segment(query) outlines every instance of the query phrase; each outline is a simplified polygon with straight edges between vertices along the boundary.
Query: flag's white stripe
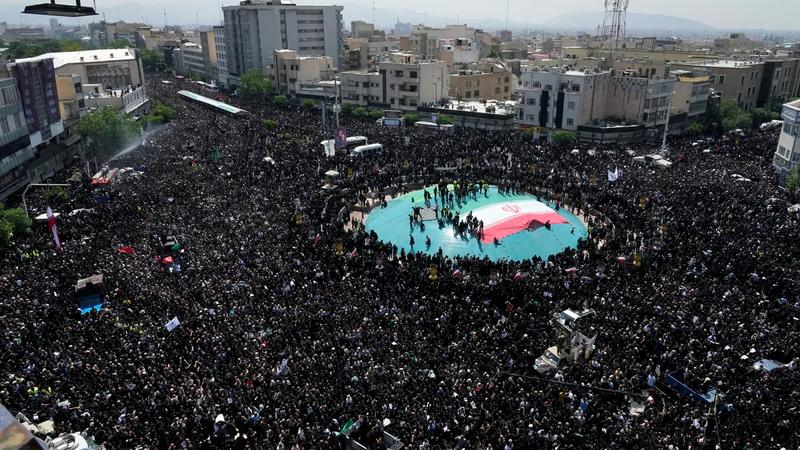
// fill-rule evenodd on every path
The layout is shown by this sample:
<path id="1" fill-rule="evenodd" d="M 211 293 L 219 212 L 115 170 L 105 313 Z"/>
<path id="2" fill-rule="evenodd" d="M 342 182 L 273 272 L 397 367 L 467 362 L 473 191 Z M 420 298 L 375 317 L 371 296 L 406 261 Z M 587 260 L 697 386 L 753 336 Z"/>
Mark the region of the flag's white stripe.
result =
<path id="1" fill-rule="evenodd" d="M 484 227 L 488 228 L 496 223 L 507 220 L 517 215 L 547 213 L 555 212 L 551 208 L 541 202 L 533 200 L 526 200 L 524 201 L 496 203 L 473 211 L 473 215 L 484 222 Z"/>

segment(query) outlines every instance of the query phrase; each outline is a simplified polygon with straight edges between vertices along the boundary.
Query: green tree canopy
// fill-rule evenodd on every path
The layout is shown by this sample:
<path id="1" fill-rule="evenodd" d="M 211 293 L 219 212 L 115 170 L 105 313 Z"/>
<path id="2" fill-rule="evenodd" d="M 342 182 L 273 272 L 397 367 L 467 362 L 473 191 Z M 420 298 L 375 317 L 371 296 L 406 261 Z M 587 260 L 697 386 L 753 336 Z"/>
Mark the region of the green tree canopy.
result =
<path id="1" fill-rule="evenodd" d="M 242 75 L 240 88 L 243 96 L 249 98 L 255 98 L 262 97 L 271 90 L 271 82 L 264 75 L 261 70 L 255 69 L 251 69 Z"/>
<path id="2" fill-rule="evenodd" d="M 369 117 L 376 120 L 382 118 L 384 115 L 383 111 L 379 110 L 370 110 L 369 113 Z"/>
<path id="3" fill-rule="evenodd" d="M 309 109 L 313 108 L 316 104 L 315 100 L 309 99 L 303 99 L 300 104 L 301 108 L 305 109 Z"/>
<path id="4" fill-rule="evenodd" d="M 109 157 L 136 141 L 139 137 L 141 132 L 141 126 L 128 115 L 113 107 L 104 107 L 96 111 L 90 112 L 80 119 L 77 130 L 89 141 L 88 149 L 90 154 L 102 157 Z"/>
<path id="5" fill-rule="evenodd" d="M 692 122 L 687 129 L 688 134 L 692 136 L 696 136 L 702 133 L 704 128 L 702 124 L 698 122 Z"/>
<path id="6" fill-rule="evenodd" d="M 408 113 L 403 116 L 403 119 L 406 126 L 413 126 L 416 122 L 420 121 L 420 117 L 415 113 Z"/>
<path id="7" fill-rule="evenodd" d="M 175 114 L 175 110 L 169 106 L 163 103 L 159 102 L 154 106 L 150 112 L 145 118 L 148 123 L 161 124 L 169 122 L 173 119 Z"/>
<path id="8" fill-rule="evenodd" d="M 155 70 L 157 64 L 161 62 L 161 57 L 160 53 L 144 48 L 139 50 L 138 49 L 138 54 L 142 61 L 144 68 L 148 70 Z"/>
<path id="9" fill-rule="evenodd" d="M 285 107 L 288 103 L 288 98 L 284 95 L 279 95 L 274 97 L 274 101 L 277 106 Z"/>
<path id="10" fill-rule="evenodd" d="M 438 116 L 437 120 L 437 124 L 440 125 L 452 125 L 453 123 L 452 119 L 449 115 L 445 115 L 443 114 Z"/>
<path id="11" fill-rule="evenodd" d="M 787 174 L 786 183 L 787 188 L 793 196 L 796 196 L 800 190 L 800 165 L 797 165 Z"/>
<path id="12" fill-rule="evenodd" d="M 780 114 L 767 110 L 763 108 L 756 108 L 752 110 L 752 124 L 753 128 L 758 128 L 761 124 L 780 119 Z"/>
<path id="13" fill-rule="evenodd" d="M 574 145 L 576 141 L 576 137 L 574 133 L 569 131 L 563 130 L 557 130 L 553 135 L 553 142 L 557 145 L 563 147 Z"/>
<path id="14" fill-rule="evenodd" d="M 262 121 L 265 128 L 265 129 L 270 130 L 274 130 L 277 126 L 277 124 L 275 120 L 271 119 L 266 119 Z"/>
<path id="15" fill-rule="evenodd" d="M 119 49 L 123 48 L 134 47 L 127 40 L 121 39 L 117 39 L 110 43 L 109 42 L 108 48 L 115 49 Z"/>
<path id="16" fill-rule="evenodd" d="M 31 225 L 31 221 L 23 209 L 19 208 L 9 209 L 5 209 L 4 205 L 0 202 L 0 250 L 4 250 L 9 247 L 13 236 L 20 236 L 30 233 Z"/>

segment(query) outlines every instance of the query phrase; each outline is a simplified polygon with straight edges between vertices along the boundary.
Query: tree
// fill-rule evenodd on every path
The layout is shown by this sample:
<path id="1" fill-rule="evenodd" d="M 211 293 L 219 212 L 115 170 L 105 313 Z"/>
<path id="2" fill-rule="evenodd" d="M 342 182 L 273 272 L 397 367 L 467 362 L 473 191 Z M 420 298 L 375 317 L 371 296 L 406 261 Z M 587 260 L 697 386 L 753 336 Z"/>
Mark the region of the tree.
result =
<path id="1" fill-rule="evenodd" d="M 376 120 L 382 118 L 384 115 L 383 111 L 379 110 L 370 110 L 369 113 L 369 118 L 372 119 Z"/>
<path id="2" fill-rule="evenodd" d="M 285 107 L 288 103 L 288 98 L 284 95 L 279 95 L 274 97 L 274 102 L 277 106 L 281 107 Z"/>
<path id="3" fill-rule="evenodd" d="M 780 119 L 780 114 L 767 110 L 763 108 L 756 108 L 752 110 L 752 124 L 753 128 L 758 128 L 761 124 Z"/>
<path id="4" fill-rule="evenodd" d="M 341 114 L 345 116 L 352 116 L 353 112 L 353 105 L 349 103 L 345 103 L 341 105 Z"/>
<path id="5" fill-rule="evenodd" d="M 723 118 L 722 125 L 723 130 L 730 131 L 740 129 L 744 130 L 749 128 L 752 126 L 753 120 L 752 115 L 744 111 L 740 111 L 730 116 Z"/>
<path id="6" fill-rule="evenodd" d="M 155 70 L 156 66 L 161 62 L 161 58 L 159 53 L 145 48 L 138 50 L 138 54 L 142 61 L 144 68 L 148 70 Z"/>
<path id="7" fill-rule="evenodd" d="M 145 119 L 148 124 L 152 123 L 155 124 L 163 124 L 171 121 L 175 114 L 175 110 L 167 105 L 160 102 L 155 105 L 147 116 L 145 116 Z"/>
<path id="8" fill-rule="evenodd" d="M 277 124 L 275 120 L 270 119 L 266 119 L 262 122 L 266 130 L 274 130 L 277 126 Z"/>
<path id="9" fill-rule="evenodd" d="M 19 208 L 9 209 L 5 209 L 4 205 L 0 202 L 0 250 L 4 250 L 9 247 L 13 236 L 21 236 L 29 233 L 31 228 L 31 221 L 27 216 L 24 210 Z"/>
<path id="10" fill-rule="evenodd" d="M 82 45 L 80 41 L 72 40 L 59 40 L 59 51 L 64 52 L 80 51 L 85 49 L 83 45 Z"/>
<path id="11" fill-rule="evenodd" d="M 120 49 L 124 48 L 133 47 L 132 46 L 129 41 L 122 39 L 118 39 L 111 42 L 108 46 L 108 48 L 113 49 Z"/>
<path id="12" fill-rule="evenodd" d="M 261 70 L 255 69 L 251 69 L 241 76 L 241 83 L 240 87 L 242 95 L 247 98 L 258 98 L 264 96 L 267 92 L 271 90 L 271 83 L 264 75 Z"/>
<path id="13" fill-rule="evenodd" d="M 116 152 L 137 141 L 141 132 L 141 126 L 128 115 L 113 107 L 104 107 L 96 111 L 90 112 L 80 119 L 77 129 L 88 142 L 89 154 L 108 158 Z"/>
<path id="14" fill-rule="evenodd" d="M 494 48 L 492 48 L 488 55 L 488 58 L 498 58 L 498 54 Z"/>
<path id="15" fill-rule="evenodd" d="M 353 114 L 355 117 L 360 118 L 364 118 L 368 116 L 368 112 L 366 108 L 362 107 L 358 107 L 354 109 Z"/>
<path id="16" fill-rule="evenodd" d="M 307 109 L 305 110 L 311 109 L 316 105 L 315 101 L 311 99 L 305 99 L 301 101 L 300 106 L 303 109 Z"/>
<path id="17" fill-rule="evenodd" d="M 438 116 L 437 121 L 437 125 L 452 125 L 453 123 L 452 119 L 450 116 L 442 114 Z"/>
<path id="18" fill-rule="evenodd" d="M 692 122 L 687 129 L 688 134 L 691 136 L 696 136 L 702 133 L 704 128 L 702 124 L 698 122 Z"/>
<path id="19" fill-rule="evenodd" d="M 553 135 L 553 142 L 557 145 L 563 147 L 574 145 L 576 141 L 576 137 L 574 133 L 569 131 L 563 130 L 557 130 Z"/>
<path id="20" fill-rule="evenodd" d="M 714 118 L 716 125 L 725 131 L 729 131 L 737 129 L 747 129 L 752 127 L 753 119 L 751 114 L 740 109 L 736 101 L 732 99 L 723 99 L 720 103 L 718 117 Z M 712 114 L 717 114 L 716 111 L 712 111 Z"/>
<path id="21" fill-rule="evenodd" d="M 420 117 L 417 114 L 413 113 L 408 113 L 403 116 L 403 119 L 406 126 L 413 126 L 416 122 L 420 121 Z"/>
<path id="22" fill-rule="evenodd" d="M 786 180 L 786 186 L 789 191 L 793 196 L 797 195 L 800 190 L 800 165 L 796 165 L 787 175 Z"/>

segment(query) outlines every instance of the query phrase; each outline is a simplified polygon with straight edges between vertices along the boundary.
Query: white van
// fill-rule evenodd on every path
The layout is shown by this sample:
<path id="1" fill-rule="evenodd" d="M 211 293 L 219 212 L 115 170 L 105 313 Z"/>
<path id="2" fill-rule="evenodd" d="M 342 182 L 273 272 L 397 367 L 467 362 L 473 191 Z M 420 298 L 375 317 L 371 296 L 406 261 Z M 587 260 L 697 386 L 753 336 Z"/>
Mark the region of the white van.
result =
<path id="1" fill-rule="evenodd" d="M 382 153 L 383 149 L 382 144 L 370 144 L 357 147 L 352 151 L 352 156 L 357 157 L 366 157 Z"/>

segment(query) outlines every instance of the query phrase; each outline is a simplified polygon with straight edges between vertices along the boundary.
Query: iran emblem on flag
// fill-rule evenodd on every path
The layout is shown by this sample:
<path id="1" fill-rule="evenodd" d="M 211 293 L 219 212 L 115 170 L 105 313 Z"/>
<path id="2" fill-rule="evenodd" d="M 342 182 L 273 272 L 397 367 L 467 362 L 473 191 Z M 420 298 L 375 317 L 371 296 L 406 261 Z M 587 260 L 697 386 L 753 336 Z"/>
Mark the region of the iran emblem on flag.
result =
<path id="1" fill-rule="evenodd" d="M 534 230 L 549 223 L 550 225 L 567 224 L 567 220 L 544 203 L 533 200 L 527 200 L 510 203 L 497 203 L 475 210 L 473 214 L 477 219 L 484 222 L 484 233 L 481 241 L 487 244 L 492 242 L 495 238 L 499 241 L 508 236 L 527 230 Z"/>

